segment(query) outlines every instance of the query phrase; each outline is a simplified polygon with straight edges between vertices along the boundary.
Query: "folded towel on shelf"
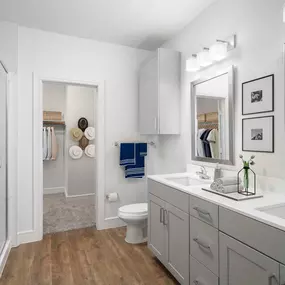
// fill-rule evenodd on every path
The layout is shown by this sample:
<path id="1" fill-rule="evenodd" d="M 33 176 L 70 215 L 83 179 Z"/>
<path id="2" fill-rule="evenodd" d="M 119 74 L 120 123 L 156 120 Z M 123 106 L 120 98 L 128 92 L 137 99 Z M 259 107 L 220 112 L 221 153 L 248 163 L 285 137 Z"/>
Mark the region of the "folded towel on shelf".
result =
<path id="1" fill-rule="evenodd" d="M 139 148 L 140 157 L 141 156 L 147 156 L 147 143 L 139 143 L 137 144 Z"/>
<path id="2" fill-rule="evenodd" d="M 57 146 L 57 141 L 55 133 L 54 127 L 52 127 L 50 128 L 51 136 L 51 160 L 56 160 L 57 156 L 58 147 Z"/>
<path id="3" fill-rule="evenodd" d="M 120 146 L 120 164 L 121 166 L 134 165 L 136 164 L 136 151 L 135 144 L 133 143 L 121 143 Z"/>
<path id="4" fill-rule="evenodd" d="M 126 165 L 125 168 L 125 178 L 143 178 L 145 175 L 145 157 L 140 155 L 140 143 L 136 143 L 135 146 L 135 155 L 136 153 L 135 160 L 135 164 L 133 165 Z"/>
<path id="5" fill-rule="evenodd" d="M 42 132 L 42 142 L 43 156 L 43 160 L 46 160 L 47 154 L 47 132 L 46 127 L 43 127 Z"/>
<path id="6" fill-rule="evenodd" d="M 225 186 L 232 185 L 236 185 L 241 183 L 241 179 L 239 177 L 239 179 L 235 176 L 231 177 L 227 177 L 216 179 L 215 181 L 218 185 Z"/>
<path id="7" fill-rule="evenodd" d="M 243 190 L 243 185 L 241 184 L 237 184 L 233 185 L 229 185 L 225 186 L 219 185 L 217 191 L 225 194 L 228 194 L 240 191 L 241 190 Z"/>

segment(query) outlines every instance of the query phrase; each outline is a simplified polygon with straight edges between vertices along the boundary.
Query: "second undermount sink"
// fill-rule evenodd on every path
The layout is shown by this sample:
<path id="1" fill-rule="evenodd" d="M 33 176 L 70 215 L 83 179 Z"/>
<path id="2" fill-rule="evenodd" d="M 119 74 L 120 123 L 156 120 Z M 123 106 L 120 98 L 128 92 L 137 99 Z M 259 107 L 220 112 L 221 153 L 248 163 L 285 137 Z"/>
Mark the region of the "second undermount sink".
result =
<path id="1" fill-rule="evenodd" d="M 210 184 L 212 182 L 209 180 L 205 180 L 192 178 L 188 176 L 183 176 L 185 177 L 175 177 L 165 178 L 168 180 L 175 183 L 185 186 L 193 186 L 206 184 Z"/>
<path id="2" fill-rule="evenodd" d="M 255 209 L 258 210 L 262 212 L 266 213 L 270 215 L 276 216 L 280 218 L 285 219 L 285 203 L 281 204 L 280 204 L 269 206 L 259 208 Z"/>

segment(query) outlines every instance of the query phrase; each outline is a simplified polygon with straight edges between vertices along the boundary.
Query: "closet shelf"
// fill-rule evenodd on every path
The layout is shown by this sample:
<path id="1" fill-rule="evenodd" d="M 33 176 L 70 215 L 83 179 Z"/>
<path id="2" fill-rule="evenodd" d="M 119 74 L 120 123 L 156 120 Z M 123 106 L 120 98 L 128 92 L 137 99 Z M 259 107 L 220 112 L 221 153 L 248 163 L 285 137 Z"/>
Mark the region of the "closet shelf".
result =
<path id="1" fill-rule="evenodd" d="M 50 121 L 44 120 L 43 123 L 44 126 L 61 126 L 65 127 L 65 121 Z"/>

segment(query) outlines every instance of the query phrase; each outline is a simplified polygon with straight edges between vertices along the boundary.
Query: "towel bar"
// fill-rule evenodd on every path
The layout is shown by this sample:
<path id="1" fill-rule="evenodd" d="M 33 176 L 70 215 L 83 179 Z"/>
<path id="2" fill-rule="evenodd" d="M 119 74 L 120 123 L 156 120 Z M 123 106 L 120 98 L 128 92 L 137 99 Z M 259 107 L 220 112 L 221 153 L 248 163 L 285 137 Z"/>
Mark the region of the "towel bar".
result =
<path id="1" fill-rule="evenodd" d="M 156 144 L 152 141 L 148 142 L 145 142 L 148 144 L 152 146 L 156 146 Z M 117 142 L 117 140 L 114 144 L 115 147 L 119 147 L 120 146 L 120 142 Z M 139 142 L 133 142 L 136 143 L 141 143 Z"/>

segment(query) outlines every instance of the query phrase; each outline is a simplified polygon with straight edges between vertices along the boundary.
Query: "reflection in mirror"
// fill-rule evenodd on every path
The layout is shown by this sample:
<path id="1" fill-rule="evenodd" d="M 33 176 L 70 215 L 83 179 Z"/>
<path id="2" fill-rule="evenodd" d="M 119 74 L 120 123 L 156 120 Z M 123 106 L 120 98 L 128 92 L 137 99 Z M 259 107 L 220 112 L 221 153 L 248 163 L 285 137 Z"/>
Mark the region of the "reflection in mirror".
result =
<path id="1" fill-rule="evenodd" d="M 218 162 L 226 164 L 233 164 L 233 90 L 233 68 L 231 67 L 228 71 L 215 77 L 196 81 L 192 83 L 192 160 L 196 160 L 208 162 Z"/>

